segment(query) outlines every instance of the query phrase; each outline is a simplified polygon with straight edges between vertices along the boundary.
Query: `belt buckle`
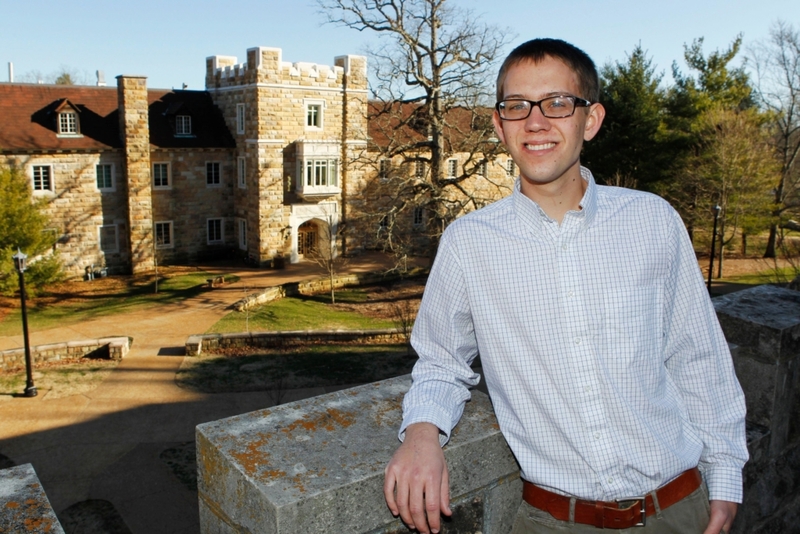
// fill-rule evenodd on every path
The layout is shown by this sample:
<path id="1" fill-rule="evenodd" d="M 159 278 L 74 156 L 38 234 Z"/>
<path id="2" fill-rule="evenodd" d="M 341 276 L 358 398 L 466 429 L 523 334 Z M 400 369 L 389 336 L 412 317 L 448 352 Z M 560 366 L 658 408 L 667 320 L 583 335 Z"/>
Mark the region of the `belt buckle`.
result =
<path id="1" fill-rule="evenodd" d="M 646 522 L 646 499 L 645 495 L 640 497 L 628 497 L 617 499 L 615 502 L 619 505 L 620 502 L 631 501 L 639 501 L 640 505 L 640 514 L 641 514 L 639 522 L 633 525 L 635 527 L 645 526 Z"/>

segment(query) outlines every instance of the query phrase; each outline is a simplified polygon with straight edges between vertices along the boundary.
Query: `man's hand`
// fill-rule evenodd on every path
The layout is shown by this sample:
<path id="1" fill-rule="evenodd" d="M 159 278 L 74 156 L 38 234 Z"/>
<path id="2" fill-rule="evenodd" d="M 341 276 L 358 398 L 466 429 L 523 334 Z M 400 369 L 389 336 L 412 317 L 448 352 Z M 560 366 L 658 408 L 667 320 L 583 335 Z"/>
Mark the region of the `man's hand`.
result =
<path id="1" fill-rule="evenodd" d="M 738 503 L 718 500 L 710 500 L 710 519 L 709 524 L 703 534 L 729 534 L 738 508 Z"/>
<path id="2" fill-rule="evenodd" d="M 384 493 L 387 504 L 393 515 L 399 515 L 408 528 L 415 529 L 424 534 L 440 532 L 440 513 L 448 516 L 452 513 L 449 506 L 449 481 L 446 463 L 439 441 L 439 428 L 429 423 L 417 423 L 409 426 L 406 430 L 404 440 L 385 469 Z"/>

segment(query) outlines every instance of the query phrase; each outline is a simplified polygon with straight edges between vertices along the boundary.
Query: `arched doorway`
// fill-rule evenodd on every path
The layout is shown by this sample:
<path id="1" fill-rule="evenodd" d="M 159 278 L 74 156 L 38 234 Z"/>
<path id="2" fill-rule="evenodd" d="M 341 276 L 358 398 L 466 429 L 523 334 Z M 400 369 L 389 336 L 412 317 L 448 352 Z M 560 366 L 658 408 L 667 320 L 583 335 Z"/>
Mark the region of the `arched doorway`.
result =
<path id="1" fill-rule="evenodd" d="M 298 231 L 298 255 L 302 257 L 307 254 L 311 254 L 316 250 L 318 237 L 318 228 L 313 222 L 307 221 L 299 226 Z"/>

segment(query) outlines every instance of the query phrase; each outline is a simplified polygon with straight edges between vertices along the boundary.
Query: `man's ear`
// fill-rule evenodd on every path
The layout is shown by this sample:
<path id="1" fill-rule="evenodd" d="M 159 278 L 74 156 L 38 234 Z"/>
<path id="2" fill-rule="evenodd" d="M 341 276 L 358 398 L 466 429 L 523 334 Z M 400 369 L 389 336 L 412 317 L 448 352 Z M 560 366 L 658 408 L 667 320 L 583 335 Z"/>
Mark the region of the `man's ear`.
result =
<path id="1" fill-rule="evenodd" d="M 595 103 L 590 106 L 588 112 L 584 130 L 584 141 L 589 141 L 595 137 L 601 127 L 605 114 L 605 110 L 601 103 Z"/>
<path id="2" fill-rule="evenodd" d="M 492 120 L 495 132 L 499 140 L 505 145 L 505 138 L 503 128 L 503 122 L 500 118 L 498 113 L 495 109 L 492 116 Z"/>

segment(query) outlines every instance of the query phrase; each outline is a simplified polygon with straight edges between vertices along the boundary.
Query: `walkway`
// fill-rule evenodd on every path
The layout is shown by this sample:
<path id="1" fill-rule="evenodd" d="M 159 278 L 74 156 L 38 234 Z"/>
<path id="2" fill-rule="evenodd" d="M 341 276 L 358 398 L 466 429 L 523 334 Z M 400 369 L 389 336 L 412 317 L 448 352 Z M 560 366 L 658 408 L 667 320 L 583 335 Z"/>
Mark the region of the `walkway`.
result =
<path id="1" fill-rule="evenodd" d="M 174 377 L 183 360 L 183 349 L 187 336 L 205 331 L 227 312 L 228 306 L 250 292 L 288 282 L 318 278 L 324 274 L 320 267 L 308 263 L 288 266 L 285 270 L 226 269 L 215 266 L 209 270 L 238 274 L 240 281 L 205 292 L 187 301 L 162 307 L 157 314 L 152 309 L 31 333 L 32 345 L 126 334 L 134 339 L 130 353 L 101 385 L 87 394 L 48 400 L 46 393 L 34 398 L 0 396 L 0 453 L 17 465 L 31 462 L 66 531 L 86 534 L 111 532 L 140 534 L 199 533 L 197 494 L 192 488 L 195 428 L 198 424 L 268 407 L 273 403 L 266 392 L 202 395 L 176 387 Z M 372 254 L 353 259 L 345 269 L 349 272 L 369 272 L 386 268 L 390 262 L 382 255 Z M 284 402 L 325 393 L 325 388 L 291 391 Z M 23 346 L 21 336 L 0 338 L 0 349 Z"/>

